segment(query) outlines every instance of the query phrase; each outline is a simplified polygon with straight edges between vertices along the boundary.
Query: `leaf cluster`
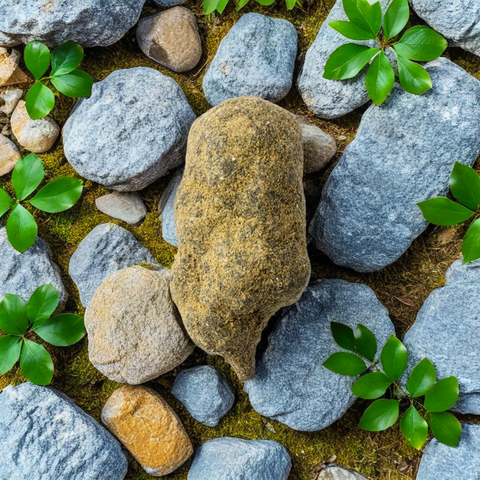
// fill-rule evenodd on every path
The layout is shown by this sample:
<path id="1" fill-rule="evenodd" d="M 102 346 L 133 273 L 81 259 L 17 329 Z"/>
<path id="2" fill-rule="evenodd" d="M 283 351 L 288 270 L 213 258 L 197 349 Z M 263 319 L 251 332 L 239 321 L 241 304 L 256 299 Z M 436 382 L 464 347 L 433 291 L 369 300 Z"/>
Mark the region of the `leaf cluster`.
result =
<path id="1" fill-rule="evenodd" d="M 205 14 L 208 15 L 216 11 L 220 14 L 222 14 L 229 2 L 229 0 L 203 0 L 202 6 Z M 301 0 L 285 0 L 286 5 L 288 10 L 292 10 L 296 5 L 301 6 Z M 259 4 L 265 6 L 269 6 L 273 4 L 277 0 L 254 0 Z M 238 11 L 248 4 L 249 0 L 238 0 L 236 8 L 237 12 Z"/>
<path id="2" fill-rule="evenodd" d="M 332 336 L 338 345 L 349 352 L 337 352 L 330 356 L 323 365 L 335 373 L 351 376 L 361 375 L 352 386 L 352 391 L 357 397 L 374 401 L 366 410 L 359 423 L 360 428 L 369 431 L 382 431 L 394 425 L 400 416 L 400 406 L 402 402 L 410 404 L 400 420 L 400 429 L 410 445 L 417 449 L 421 448 L 427 439 L 429 427 L 437 441 L 456 448 L 460 440 L 462 429 L 457 419 L 447 411 L 457 402 L 459 395 L 459 387 L 457 378 L 452 376 L 438 381 L 435 368 L 431 361 L 425 358 L 414 367 L 406 383 L 406 391 L 397 383 L 405 371 L 408 363 L 408 354 L 406 348 L 396 336 L 392 335 L 383 348 L 377 360 L 377 342 L 372 332 L 362 324 L 353 329 L 341 323 L 331 322 Z M 380 398 L 387 394 L 387 390 L 398 398 Z"/>

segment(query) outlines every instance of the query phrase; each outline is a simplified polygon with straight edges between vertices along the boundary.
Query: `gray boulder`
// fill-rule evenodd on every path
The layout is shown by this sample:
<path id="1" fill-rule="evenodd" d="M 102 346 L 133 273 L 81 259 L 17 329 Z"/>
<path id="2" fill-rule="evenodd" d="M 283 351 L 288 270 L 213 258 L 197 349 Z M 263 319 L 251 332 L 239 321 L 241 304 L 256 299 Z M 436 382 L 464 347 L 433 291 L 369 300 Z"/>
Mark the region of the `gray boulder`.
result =
<path id="1" fill-rule="evenodd" d="M 425 66 L 432 77 L 433 89 L 423 95 L 411 95 L 396 85 L 392 94 L 381 107 L 371 106 L 363 116 L 356 138 L 348 147 L 326 182 L 320 203 L 310 226 L 309 231 L 317 247 L 322 250 L 338 265 L 349 267 L 361 272 L 369 272 L 382 269 L 399 258 L 428 226 L 417 203 L 447 193 L 450 174 L 456 161 L 472 166 L 480 154 L 480 82 L 446 58 L 441 58 Z"/>
<path id="2" fill-rule="evenodd" d="M 268 348 L 257 360 L 255 377 L 245 383 L 244 388 L 248 394 L 253 408 L 262 415 L 277 420 L 296 430 L 303 431 L 316 431 L 325 428 L 343 416 L 356 399 L 350 389 L 357 378 L 339 375 L 325 368 L 323 364 L 331 354 L 342 350 L 334 341 L 331 332 L 331 322 L 336 321 L 355 328 L 358 324 L 362 324 L 373 331 L 377 338 L 379 351 L 394 332 L 394 328 L 389 318 L 386 308 L 380 303 L 371 289 L 365 285 L 338 280 L 325 280 L 318 284 L 308 287 L 300 300 L 294 305 L 283 310 L 268 340 Z"/>
<path id="3" fill-rule="evenodd" d="M 177 190 L 183 177 L 183 169 L 176 172 L 167 186 L 160 200 L 159 205 L 160 218 L 162 222 L 162 236 L 166 242 L 178 248 L 178 238 L 176 233 L 175 224 L 174 202 Z"/>
<path id="4" fill-rule="evenodd" d="M 223 39 L 213 60 L 203 80 L 203 90 L 210 105 L 215 106 L 230 98 L 246 96 L 256 96 L 273 102 L 277 102 L 287 95 L 292 85 L 295 59 L 297 52 L 298 35 L 294 26 L 286 20 L 268 17 L 257 13 L 249 13 L 242 16 Z"/>
<path id="5" fill-rule="evenodd" d="M 84 307 L 88 306 L 104 279 L 113 273 L 124 268 L 142 263 L 156 264 L 155 260 L 148 250 L 140 244 L 130 232 L 114 224 L 108 223 L 95 227 L 80 244 L 70 259 L 69 272 L 79 291 L 81 301 Z"/>
<path id="6" fill-rule="evenodd" d="M 95 203 L 99 211 L 113 218 L 121 220 L 131 225 L 137 225 L 141 223 L 147 214 L 147 209 L 141 197 L 137 193 L 121 192 L 114 192 L 100 197 L 95 200 Z"/>
<path id="7" fill-rule="evenodd" d="M 122 38 L 125 34 L 138 20 L 145 0 L 127 0 L 108 2 L 101 0 L 84 0 L 80 1 L 60 0 L 0 0 L 0 46 L 12 46 L 36 40 L 41 41 L 51 47 L 57 46 L 69 40 L 73 40 L 84 47 L 105 46 L 110 45 Z"/>
<path id="8" fill-rule="evenodd" d="M 182 90 L 174 80 L 153 69 L 142 67 L 115 71 L 104 80 L 94 84 L 91 97 L 80 101 L 67 121 L 64 128 L 64 148 L 67 159 L 79 174 L 90 180 L 119 191 L 134 191 L 142 189 L 183 162 L 184 158 L 188 133 L 195 116 Z"/>
<path id="9" fill-rule="evenodd" d="M 192 466 L 188 474 L 188 480 L 287 480 L 291 467 L 291 459 L 286 449 L 276 441 L 256 440 L 245 440 L 228 437 L 224 437 L 207 441 L 196 452 Z"/>
<path id="10" fill-rule="evenodd" d="M 187 0 L 153 0 L 157 5 L 161 7 L 168 8 L 176 6 L 182 5 L 187 2 L 185 1 Z"/>
<path id="11" fill-rule="evenodd" d="M 0 478 L 15 480 L 51 480 L 55 479 L 82 480 L 96 480 L 100 479 L 123 480 L 127 472 L 127 460 L 120 445 L 114 437 L 91 417 L 74 404 L 68 397 L 54 389 L 28 383 L 24 383 L 16 387 L 7 386 L 0 395 Z"/>
<path id="12" fill-rule="evenodd" d="M 181 371 L 176 378 L 172 389 L 172 393 L 187 409 L 194 419 L 210 427 L 216 427 L 223 416 L 230 410 L 234 403 L 235 395 L 233 388 L 229 381 L 211 366 L 204 365 Z"/>

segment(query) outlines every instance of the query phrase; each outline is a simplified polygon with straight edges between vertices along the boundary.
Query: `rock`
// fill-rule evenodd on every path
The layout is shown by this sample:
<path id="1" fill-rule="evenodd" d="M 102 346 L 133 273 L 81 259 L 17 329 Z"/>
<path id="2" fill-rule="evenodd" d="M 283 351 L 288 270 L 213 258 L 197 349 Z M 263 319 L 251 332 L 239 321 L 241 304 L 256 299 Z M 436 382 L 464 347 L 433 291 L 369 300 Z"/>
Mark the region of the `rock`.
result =
<path id="1" fill-rule="evenodd" d="M 188 132 L 195 116 L 178 84 L 172 79 L 153 69 L 142 67 L 114 71 L 105 80 L 94 84 L 91 98 L 81 100 L 64 126 L 64 147 L 66 157 L 79 174 L 90 180 L 119 191 L 136 191 L 144 188 L 183 162 Z"/>
<path id="2" fill-rule="evenodd" d="M 151 265 L 147 268 L 134 266 L 115 272 L 106 278 L 96 292 L 85 313 L 85 324 L 89 341 L 89 355 L 91 363 L 102 373 L 110 379 L 120 383 L 141 384 L 156 378 L 180 365 L 193 351 L 194 346 L 184 332 L 181 319 L 170 295 L 170 271 L 160 266 Z"/>
<path id="3" fill-rule="evenodd" d="M 40 41 L 53 48 L 70 40 L 75 41 L 84 47 L 107 46 L 117 42 L 137 22 L 145 0 L 123 0 L 119 2 L 106 2 L 102 0 L 83 0 L 75 3 L 70 0 L 11 0 L 0 0 L 0 10 L 3 14 L 0 18 L 0 45 L 12 46 L 36 40 Z"/>
<path id="4" fill-rule="evenodd" d="M 80 480 L 96 480 L 101 478 L 111 480 L 123 480 L 127 472 L 127 460 L 119 444 L 110 433 L 77 406 L 64 394 L 52 388 L 23 383 L 16 387 L 8 386 L 0 393 L 0 453 L 2 460 L 0 464 L 0 478 L 20 480 L 50 480 L 57 479 Z"/>
<path id="5" fill-rule="evenodd" d="M 465 414 L 480 415 L 480 359 L 478 355 L 480 348 L 480 338 L 478 334 L 478 326 L 480 322 L 480 313 L 478 309 L 478 299 L 480 295 L 480 262 L 462 265 L 462 260 L 457 260 L 447 272 L 447 285 L 433 291 L 429 296 L 420 310 L 414 324 L 404 337 L 404 342 L 409 352 L 409 370 L 424 358 L 429 358 L 437 368 L 438 379 L 456 375 L 459 381 L 460 395 L 459 400 L 452 410 Z"/>
<path id="6" fill-rule="evenodd" d="M 187 409 L 194 419 L 210 427 L 215 427 L 231 408 L 235 400 L 235 395 L 234 390 L 230 382 L 212 367 L 205 365 L 181 371 L 176 378 L 172 389 L 172 393 Z"/>
<path id="7" fill-rule="evenodd" d="M 192 466 L 188 474 L 188 480 L 237 480 L 287 480 L 291 467 L 291 461 L 290 456 L 285 448 L 275 441 L 259 440 L 245 440 L 228 437 L 224 437 L 207 441 L 196 452 Z"/>
<path id="8" fill-rule="evenodd" d="M 0 85 L 5 85 L 17 69 L 18 65 L 21 55 L 19 51 L 13 49 L 9 51 L 6 48 L 0 47 Z"/>
<path id="9" fill-rule="evenodd" d="M 155 263 L 154 259 L 148 250 L 139 243 L 131 233 L 121 227 L 109 223 L 96 226 L 79 245 L 70 260 L 69 273 L 78 288 L 80 295 L 80 299 L 84 307 L 88 306 L 96 291 L 106 277 L 115 272 L 127 267 L 142 263 Z"/>
<path id="10" fill-rule="evenodd" d="M 0 89 L 0 99 L 2 99 L 4 103 L 0 102 L 0 112 L 8 116 L 13 112 L 19 101 L 23 95 L 23 89 L 10 89 L 4 88 L 6 89 Z"/>
<path id="11" fill-rule="evenodd" d="M 185 7 L 175 7 L 152 16 L 144 17 L 139 23 L 137 30 L 137 39 L 140 49 L 151 59 L 175 72 L 185 72 L 194 68 L 200 60 L 202 55 L 202 48 L 196 20 L 194 14 Z"/>
<path id="12" fill-rule="evenodd" d="M 217 52 L 203 80 L 203 89 L 209 105 L 215 106 L 230 98 L 248 96 L 256 96 L 276 103 L 286 96 L 292 86 L 295 60 L 296 58 L 298 37 L 295 27 L 289 22 L 283 19 L 272 18 L 256 13 L 247 13 L 241 17 L 224 38 L 221 42 Z"/>
<path id="13" fill-rule="evenodd" d="M 47 116 L 41 119 L 32 120 L 26 110 L 25 101 L 20 100 L 17 105 L 11 117 L 11 125 L 12 131 L 20 145 L 27 150 L 36 153 L 43 153 L 48 151 L 54 144 L 60 132 L 59 126 L 52 118 Z"/>
<path id="14" fill-rule="evenodd" d="M 169 8 L 170 7 L 174 7 L 180 5 L 184 5 L 182 4 L 186 3 L 186 0 L 154 0 L 155 3 L 161 7 Z"/>
<path id="15" fill-rule="evenodd" d="M 60 302 L 62 306 L 66 303 L 68 295 L 61 278 L 61 274 L 57 265 L 52 261 L 51 252 L 47 245 L 39 236 L 32 247 L 23 253 L 19 253 L 10 245 L 5 228 L 0 228 L 0 302 L 6 293 L 20 295 L 26 302 L 37 288 L 46 284 L 50 284 L 56 287 L 59 294 Z"/>
<path id="16" fill-rule="evenodd" d="M 361 272 L 380 270 L 399 258 L 428 225 L 416 203 L 447 193 L 450 174 L 456 161 L 472 166 L 480 154 L 480 82 L 444 57 L 425 66 L 432 77 L 433 89 L 423 95 L 411 95 L 396 85 L 392 94 L 381 107 L 371 106 L 364 114 L 356 137 L 348 147 L 326 182 L 320 203 L 309 229 L 317 247 L 322 250 L 338 265 L 349 267 Z"/>
<path id="17" fill-rule="evenodd" d="M 15 143 L 5 136 L 0 133 L 0 176 L 5 175 L 12 171 L 15 166 L 17 162 L 21 157 L 21 155 Z"/>
<path id="18" fill-rule="evenodd" d="M 164 476 L 174 471 L 190 458 L 193 452 L 193 448 L 189 438 L 180 420 L 165 400 L 158 393 L 148 388 L 142 387 L 123 386 L 114 391 L 106 403 L 102 411 L 102 420 L 107 427 L 126 447 L 149 475 L 156 477 Z"/>
<path id="19" fill-rule="evenodd" d="M 143 201 L 139 195 L 135 193 L 123 193 L 115 191 L 107 195 L 97 198 L 95 202 L 97 207 L 101 212 L 106 214 L 113 218 L 121 220 L 131 225 L 139 225 L 144 219 L 147 213 L 147 209 Z"/>
<path id="20" fill-rule="evenodd" d="M 416 480 L 477 480 L 480 476 L 480 465 L 479 461 L 480 451 L 480 425 L 475 425 L 463 424 L 463 429 L 461 441 L 457 448 L 452 448 L 441 443 L 434 439 L 429 442 L 425 449 L 422 457 L 417 475 Z"/>
<path id="21" fill-rule="evenodd" d="M 165 241 L 173 246 L 178 248 L 178 238 L 176 232 L 175 223 L 174 202 L 177 190 L 183 177 L 183 169 L 176 172 L 167 186 L 160 200 L 159 205 L 160 218 L 162 222 L 162 236 Z"/>
<path id="22" fill-rule="evenodd" d="M 378 300 L 372 290 L 365 285 L 338 280 L 326 280 L 315 285 L 308 287 L 299 302 L 287 309 L 283 310 L 268 339 L 268 349 L 258 358 L 255 377 L 243 385 L 254 409 L 263 416 L 274 419 L 296 430 L 303 431 L 315 431 L 324 429 L 343 416 L 356 398 L 351 391 L 351 387 L 357 378 L 339 375 L 325 368 L 323 364 L 331 354 L 342 350 L 334 341 L 331 332 L 331 321 L 345 324 L 353 328 L 361 324 L 372 330 L 378 340 L 378 353 L 394 331 L 386 309 Z"/>
<path id="23" fill-rule="evenodd" d="M 318 480 L 367 480 L 366 478 L 357 472 L 334 465 L 327 465 L 320 473 L 318 476 Z"/>
<path id="24" fill-rule="evenodd" d="M 305 220 L 305 200 L 303 192 L 303 163 L 301 130 L 291 114 L 271 103 L 254 96 L 229 100 L 210 110 L 195 122 L 190 132 L 185 171 L 175 199 L 176 230 L 179 240 L 179 249 L 172 268 L 172 298 L 179 309 L 187 331 L 194 342 L 208 353 L 222 355 L 233 368 L 242 382 L 254 376 L 256 348 L 264 327 L 275 312 L 299 299 L 310 278 L 310 263 L 306 249 Z"/>

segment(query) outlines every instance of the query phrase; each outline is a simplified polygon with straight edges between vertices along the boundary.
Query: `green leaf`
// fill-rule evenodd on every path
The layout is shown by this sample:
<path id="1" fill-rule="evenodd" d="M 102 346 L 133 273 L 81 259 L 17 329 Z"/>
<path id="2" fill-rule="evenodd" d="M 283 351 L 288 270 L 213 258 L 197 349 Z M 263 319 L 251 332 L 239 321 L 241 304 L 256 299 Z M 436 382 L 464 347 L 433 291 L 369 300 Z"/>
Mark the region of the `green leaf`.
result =
<path id="1" fill-rule="evenodd" d="M 347 350 L 355 351 L 356 343 L 353 330 L 346 325 L 339 323 L 335 322 L 331 322 L 331 329 L 334 339 L 339 346 Z"/>
<path id="2" fill-rule="evenodd" d="M 399 55 L 397 55 L 397 64 L 400 83 L 404 90 L 410 93 L 419 95 L 424 93 L 428 90 L 432 88 L 432 84 L 430 76 L 426 70 L 420 65 L 410 61 Z"/>
<path id="3" fill-rule="evenodd" d="M 203 0 L 202 6 L 204 11 L 205 15 L 209 15 L 215 11 L 217 7 L 219 0 Z"/>
<path id="4" fill-rule="evenodd" d="M 0 339 L 0 376 L 4 374 L 10 370 L 15 364 L 18 360 L 20 356 L 21 349 L 22 343 L 21 338 L 16 336 L 2 336 Z"/>
<path id="5" fill-rule="evenodd" d="M 256 0 L 259 4 L 264 6 L 268 6 L 272 5 L 275 1 L 276 0 Z"/>
<path id="6" fill-rule="evenodd" d="M 412 404 L 405 413 L 401 419 L 400 426 L 402 432 L 409 444 L 418 450 L 424 445 L 428 435 L 428 425 Z"/>
<path id="7" fill-rule="evenodd" d="M 67 41 L 67 42 L 57 47 L 51 54 L 52 69 L 51 76 L 53 77 L 67 74 L 71 72 L 79 66 L 83 58 L 84 54 L 83 48 L 78 44 L 72 41 Z"/>
<path id="8" fill-rule="evenodd" d="M 431 61 L 442 55 L 448 45 L 447 41 L 439 34 L 427 26 L 418 25 L 407 30 L 399 41 L 393 46 L 398 55 L 410 60 L 423 61 Z"/>
<path id="9" fill-rule="evenodd" d="M 356 40 L 365 40 L 374 39 L 377 37 L 370 32 L 368 32 L 363 30 L 353 23 L 346 21 L 339 20 L 328 23 L 328 25 L 335 30 L 345 37 L 349 39 Z"/>
<path id="10" fill-rule="evenodd" d="M 5 294 L 3 299 L 0 303 L 0 329 L 4 331 L 6 334 L 13 335 L 22 335 L 27 331 L 29 324 L 26 311 L 26 304 L 20 296 L 11 294 Z"/>
<path id="11" fill-rule="evenodd" d="M 350 43 L 341 46 L 334 51 L 329 57 L 325 66 L 324 74 L 324 78 L 330 79 L 341 80 L 349 79 L 354 77 L 358 74 L 380 49 Z"/>
<path id="12" fill-rule="evenodd" d="M 383 348 L 381 355 L 381 363 L 385 373 L 391 380 L 396 381 L 398 380 L 405 370 L 408 360 L 407 350 L 400 340 L 394 335 L 392 335 Z"/>
<path id="13" fill-rule="evenodd" d="M 369 95 L 375 105 L 379 105 L 383 103 L 393 89 L 395 78 L 395 74 L 392 66 L 384 53 L 382 51 L 373 61 L 368 70 L 366 78 L 366 88 Z"/>
<path id="14" fill-rule="evenodd" d="M 464 165 L 458 162 L 456 162 L 450 178 L 450 186 L 452 193 L 457 200 L 471 210 L 476 211 L 480 204 L 480 177 L 471 167 Z"/>
<path id="15" fill-rule="evenodd" d="M 378 1 L 372 5 L 370 4 L 368 0 L 343 0 L 343 6 L 346 14 L 349 20 L 363 30 L 371 33 L 375 37 L 377 36 L 382 24 L 382 12 L 380 4 Z"/>
<path id="16" fill-rule="evenodd" d="M 367 368 L 364 361 L 359 357 L 351 353 L 342 352 L 338 352 L 331 355 L 323 364 L 323 366 L 336 373 L 347 376 L 355 376 L 360 374 L 364 372 Z"/>
<path id="17" fill-rule="evenodd" d="M 18 200 L 23 200 L 36 190 L 44 178 L 45 174 L 42 161 L 36 154 L 31 153 L 18 161 L 12 173 L 12 183 Z"/>
<path id="18" fill-rule="evenodd" d="M 292 10 L 295 6 L 297 2 L 297 0 L 286 0 L 286 5 L 288 10 Z"/>
<path id="19" fill-rule="evenodd" d="M 397 421 L 399 414 L 399 400 L 381 399 L 371 404 L 365 412 L 359 424 L 359 428 L 369 431 L 382 431 L 392 426 Z"/>
<path id="20" fill-rule="evenodd" d="M 43 321 L 49 318 L 54 312 L 58 306 L 59 302 L 59 295 L 57 289 L 53 285 L 47 284 L 36 289 L 30 298 L 27 304 L 27 314 L 30 321 L 34 326 L 38 326 Z"/>
<path id="21" fill-rule="evenodd" d="M 445 412 L 440 413 L 433 413 L 431 414 L 428 422 L 434 436 L 439 442 L 451 447 L 457 447 L 460 441 L 462 433 L 462 427 L 459 421 L 451 413 Z"/>
<path id="22" fill-rule="evenodd" d="M 459 388 L 458 379 L 452 376 L 440 380 L 429 390 L 425 394 L 424 406 L 430 413 L 443 412 L 453 407 L 459 398 Z"/>
<path id="23" fill-rule="evenodd" d="M 48 213 L 56 213 L 64 211 L 72 207 L 78 200 L 82 194 L 83 186 L 83 181 L 69 177 L 61 177 L 49 183 L 40 190 L 30 202 L 34 206 L 39 209 Z"/>
<path id="24" fill-rule="evenodd" d="M 28 92 L 25 99 L 27 111 L 31 119 L 39 119 L 43 118 L 51 112 L 55 104 L 55 97 L 52 91 L 48 87 L 36 82 Z"/>
<path id="25" fill-rule="evenodd" d="M 86 332 L 84 324 L 84 319 L 82 316 L 74 314 L 60 314 L 45 321 L 39 326 L 34 328 L 35 333 L 41 337 L 45 341 L 55 346 L 69 346 L 74 344 L 83 338 Z"/>
<path id="26" fill-rule="evenodd" d="M 418 205 L 422 211 L 424 217 L 427 221 L 436 225 L 445 226 L 452 226 L 463 222 L 470 218 L 475 213 L 462 205 L 444 197 L 436 197 L 419 203 Z"/>
<path id="27" fill-rule="evenodd" d="M 472 223 L 467 232 L 463 240 L 462 246 L 463 264 L 471 262 L 480 258 L 480 219 L 477 219 Z"/>
<path id="28" fill-rule="evenodd" d="M 66 96 L 72 98 L 78 98 L 90 96 L 92 91 L 93 81 L 92 77 L 86 72 L 79 70 L 75 70 L 68 74 L 52 78 L 51 81 L 57 90 Z"/>
<path id="29" fill-rule="evenodd" d="M 24 54 L 24 58 L 25 64 L 36 80 L 40 79 L 44 75 L 48 68 L 50 64 L 50 52 L 47 46 L 40 42 L 36 41 L 32 41 L 25 46 Z"/>
<path id="30" fill-rule="evenodd" d="M 366 327 L 360 324 L 359 323 L 353 333 L 355 338 L 356 344 L 357 352 L 361 355 L 373 362 L 375 355 L 377 351 L 377 342 L 375 337 L 373 333 Z"/>
<path id="31" fill-rule="evenodd" d="M 29 249 L 35 242 L 38 230 L 34 217 L 21 205 L 17 204 L 13 209 L 7 221 L 6 226 L 7 235 L 10 243 L 14 249 L 21 253 L 22 253 Z"/>
<path id="32" fill-rule="evenodd" d="M 2 217 L 15 203 L 15 202 L 1 187 L 0 189 L 0 217 Z"/>
<path id="33" fill-rule="evenodd" d="M 352 391 L 357 397 L 365 399 L 376 399 L 384 395 L 386 391 L 392 383 L 392 382 L 387 376 L 380 372 L 372 372 L 360 377 L 352 386 Z"/>
<path id="34" fill-rule="evenodd" d="M 50 383 L 53 377 L 54 366 L 50 355 L 44 347 L 25 338 L 21 354 L 20 363 L 22 374 L 31 382 L 37 385 L 46 385 Z"/>
<path id="35" fill-rule="evenodd" d="M 239 2 L 237 4 L 236 11 L 238 11 L 244 7 L 244 6 L 248 4 L 249 0 L 239 0 Z"/>
<path id="36" fill-rule="evenodd" d="M 434 366 L 430 360 L 425 358 L 415 366 L 412 371 L 407 382 L 406 387 L 410 395 L 415 398 L 422 396 L 436 383 L 436 371 Z"/>
<path id="37" fill-rule="evenodd" d="M 393 0 L 385 14 L 383 26 L 384 36 L 386 40 L 388 40 L 396 36 L 404 29 L 408 22 L 410 14 L 408 0 Z"/>

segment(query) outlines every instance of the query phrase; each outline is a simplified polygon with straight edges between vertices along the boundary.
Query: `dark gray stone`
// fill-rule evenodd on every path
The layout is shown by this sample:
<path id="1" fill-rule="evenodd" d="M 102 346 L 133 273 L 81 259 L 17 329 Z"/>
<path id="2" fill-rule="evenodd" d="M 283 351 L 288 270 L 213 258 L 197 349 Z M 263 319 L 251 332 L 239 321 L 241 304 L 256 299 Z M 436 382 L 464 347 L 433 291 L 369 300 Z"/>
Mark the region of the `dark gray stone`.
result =
<path id="1" fill-rule="evenodd" d="M 167 186 L 160 200 L 159 205 L 160 218 L 162 222 L 162 236 L 166 242 L 178 248 L 178 238 L 176 233 L 175 224 L 174 202 L 177 190 L 183 177 L 183 169 L 176 172 Z"/>
<path id="2" fill-rule="evenodd" d="M 176 6 L 182 5 L 187 2 L 185 1 L 187 0 L 154 0 L 155 3 L 161 7 L 168 8 Z"/>
<path id="3" fill-rule="evenodd" d="M 215 106 L 230 98 L 246 96 L 256 96 L 273 102 L 277 102 L 287 95 L 292 85 L 295 59 L 297 52 L 298 35 L 294 26 L 286 20 L 268 17 L 257 13 L 249 13 L 242 16 L 223 39 L 213 60 L 203 80 L 203 90 L 210 105 Z"/>
<path id="4" fill-rule="evenodd" d="M 27 382 L 15 387 L 7 386 L 0 395 L 0 478 L 8 480 L 51 480 L 55 479 L 82 480 L 123 480 L 127 472 L 127 460 L 120 445 L 114 437 L 91 417 L 74 404 L 68 397 L 54 389 L 35 385 Z"/>
<path id="5" fill-rule="evenodd" d="M 318 208 L 309 229 L 317 247 L 322 250 L 338 265 L 349 267 L 361 272 L 380 270 L 399 258 L 428 225 L 416 203 L 447 193 L 450 174 L 456 161 L 472 166 L 480 154 L 480 82 L 446 58 L 441 58 L 425 66 L 432 77 L 433 89 L 423 95 L 411 95 L 398 86 L 394 87 L 393 93 L 381 107 L 371 106 L 363 116 L 356 138 L 346 149 L 344 154 L 326 182 Z"/>
<path id="6" fill-rule="evenodd" d="M 339 375 L 322 366 L 330 355 L 342 349 L 336 345 L 331 333 L 331 322 L 336 321 L 355 328 L 359 323 L 372 330 L 376 336 L 380 350 L 394 332 L 394 328 L 389 318 L 386 308 L 380 303 L 371 289 L 365 285 L 338 280 L 325 280 L 318 284 L 308 287 L 300 300 L 294 305 L 283 310 L 268 340 L 268 349 L 257 359 L 256 374 L 252 380 L 245 382 L 244 389 L 248 394 L 253 408 L 262 415 L 279 421 L 296 430 L 303 431 L 315 431 L 325 428 L 343 416 L 356 398 L 350 390 L 356 378 Z"/>

